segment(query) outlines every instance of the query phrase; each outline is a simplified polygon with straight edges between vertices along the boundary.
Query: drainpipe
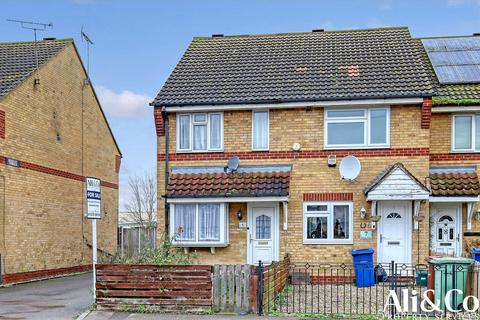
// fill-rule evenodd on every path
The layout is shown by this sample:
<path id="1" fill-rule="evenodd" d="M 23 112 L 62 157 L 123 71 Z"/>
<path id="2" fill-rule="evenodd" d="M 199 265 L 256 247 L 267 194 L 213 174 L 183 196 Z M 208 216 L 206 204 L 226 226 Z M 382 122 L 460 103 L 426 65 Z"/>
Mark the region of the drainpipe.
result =
<path id="1" fill-rule="evenodd" d="M 168 116 L 165 110 L 165 107 L 162 107 L 162 114 L 164 126 L 165 134 L 165 181 L 164 185 L 165 195 L 165 234 L 168 235 L 169 233 L 169 205 L 167 202 L 167 198 L 166 193 L 168 185 L 169 173 L 169 121 Z"/>

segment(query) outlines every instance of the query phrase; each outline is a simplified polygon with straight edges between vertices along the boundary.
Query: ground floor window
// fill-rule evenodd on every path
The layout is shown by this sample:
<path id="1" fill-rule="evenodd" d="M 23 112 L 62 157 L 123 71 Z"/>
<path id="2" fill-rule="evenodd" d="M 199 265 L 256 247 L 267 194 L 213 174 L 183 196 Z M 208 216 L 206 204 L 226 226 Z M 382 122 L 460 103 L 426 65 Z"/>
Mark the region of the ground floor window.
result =
<path id="1" fill-rule="evenodd" d="M 178 204 L 172 204 L 171 216 L 172 218 L 170 230 L 174 243 L 188 243 L 193 245 L 206 246 L 210 244 L 223 244 L 227 242 L 227 215 L 226 204 L 222 203 L 180 203 Z"/>
<path id="2" fill-rule="evenodd" d="M 352 220 L 353 212 L 353 206 L 351 202 L 304 202 L 304 232 L 303 237 L 305 243 L 352 243 L 352 230 L 353 224 Z"/>

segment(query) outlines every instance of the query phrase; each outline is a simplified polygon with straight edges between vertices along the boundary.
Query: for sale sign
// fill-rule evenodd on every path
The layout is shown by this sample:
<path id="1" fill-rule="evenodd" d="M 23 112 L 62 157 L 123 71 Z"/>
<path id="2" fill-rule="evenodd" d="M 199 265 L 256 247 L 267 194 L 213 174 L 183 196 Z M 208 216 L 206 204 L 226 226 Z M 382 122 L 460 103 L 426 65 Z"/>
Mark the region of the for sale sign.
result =
<path id="1" fill-rule="evenodd" d="M 101 219 L 101 192 L 100 179 L 92 177 L 86 177 L 86 204 L 87 210 L 86 214 L 87 218 L 92 219 Z"/>

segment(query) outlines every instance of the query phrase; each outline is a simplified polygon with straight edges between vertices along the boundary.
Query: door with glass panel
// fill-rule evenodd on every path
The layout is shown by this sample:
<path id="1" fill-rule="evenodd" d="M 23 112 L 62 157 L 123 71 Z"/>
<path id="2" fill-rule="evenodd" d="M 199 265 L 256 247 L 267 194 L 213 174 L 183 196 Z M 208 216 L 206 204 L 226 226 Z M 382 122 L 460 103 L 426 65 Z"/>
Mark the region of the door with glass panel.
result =
<path id="1" fill-rule="evenodd" d="M 457 257 L 461 255 L 461 243 L 460 239 L 461 227 L 460 214 L 461 208 L 459 204 L 432 204 L 432 210 L 431 208 L 432 215 L 430 220 L 431 230 L 431 251 L 438 254 Z"/>
<path id="2" fill-rule="evenodd" d="M 252 207 L 252 221 L 250 233 L 250 242 L 251 258 L 252 262 L 256 264 L 260 261 L 267 264 L 271 263 L 274 259 L 275 234 L 274 229 L 275 221 L 274 217 L 275 209 L 274 207 Z"/>

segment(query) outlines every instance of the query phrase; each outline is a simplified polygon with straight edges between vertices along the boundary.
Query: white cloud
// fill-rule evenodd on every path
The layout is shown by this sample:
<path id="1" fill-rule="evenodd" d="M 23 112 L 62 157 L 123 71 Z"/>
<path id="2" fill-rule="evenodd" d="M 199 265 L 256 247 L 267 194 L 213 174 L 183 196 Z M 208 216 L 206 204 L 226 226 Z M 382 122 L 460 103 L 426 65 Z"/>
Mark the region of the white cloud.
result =
<path id="1" fill-rule="evenodd" d="M 112 90 L 102 86 L 98 86 L 96 89 L 102 107 L 107 114 L 116 117 L 120 117 L 143 116 L 147 114 L 151 114 L 151 109 L 147 106 L 153 99 L 147 95 L 135 93 L 131 91 L 127 90 L 117 93 Z"/>
<path id="2" fill-rule="evenodd" d="M 447 4 L 450 6 L 455 6 L 469 4 L 480 5 L 480 0 L 447 0 Z"/>

